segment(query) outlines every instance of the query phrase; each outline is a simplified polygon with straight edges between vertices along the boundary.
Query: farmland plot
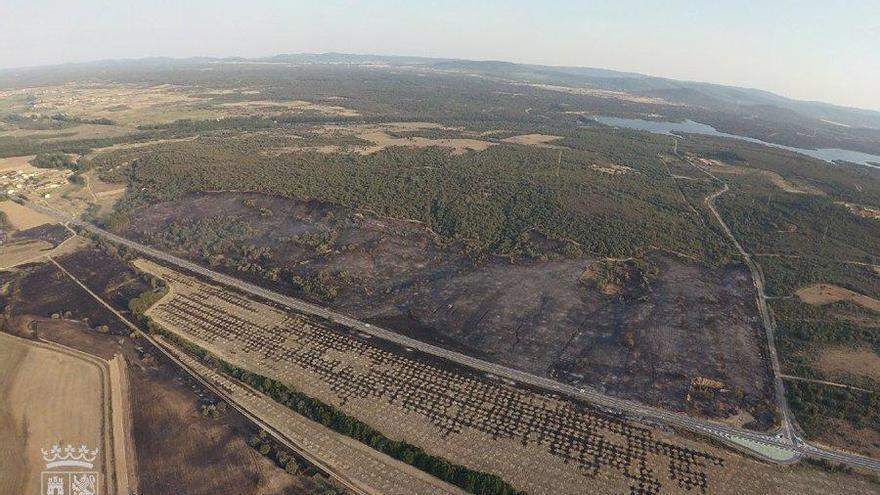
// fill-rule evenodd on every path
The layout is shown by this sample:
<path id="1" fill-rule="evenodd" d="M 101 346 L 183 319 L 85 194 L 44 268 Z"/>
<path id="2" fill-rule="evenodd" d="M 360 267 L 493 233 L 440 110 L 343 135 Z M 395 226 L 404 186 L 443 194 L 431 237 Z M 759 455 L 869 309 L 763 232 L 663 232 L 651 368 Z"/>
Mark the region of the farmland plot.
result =
<path id="1" fill-rule="evenodd" d="M 100 487 L 101 493 L 118 493 L 120 488 L 127 492 L 128 482 L 126 459 L 126 433 L 122 419 L 113 424 L 113 406 L 121 410 L 125 385 L 112 382 L 120 375 L 110 373 L 110 369 L 95 358 L 90 359 L 75 351 L 21 339 L 0 333 L 0 394 L 4 399 L 0 406 L 0 493 L 38 493 L 43 467 L 42 449 L 49 449 L 56 445 L 86 446 L 100 451 L 94 469 L 104 474 Z M 115 390 L 116 400 L 110 398 Z"/>
<path id="2" fill-rule="evenodd" d="M 389 436 L 421 447 L 430 453 L 474 469 L 495 474 L 528 493 L 582 494 L 587 486 L 595 493 L 737 493 L 742 483 L 766 489 L 769 482 L 779 493 L 812 493 L 802 485 L 792 492 L 767 475 L 765 467 L 717 449 L 637 424 L 589 407 L 447 368 L 443 363 L 420 359 L 404 350 L 389 349 L 364 337 L 342 333 L 281 307 L 265 304 L 141 259 L 136 266 L 167 281 L 172 291 L 147 312 L 156 323 L 239 367 L 278 380 L 354 416 Z"/>

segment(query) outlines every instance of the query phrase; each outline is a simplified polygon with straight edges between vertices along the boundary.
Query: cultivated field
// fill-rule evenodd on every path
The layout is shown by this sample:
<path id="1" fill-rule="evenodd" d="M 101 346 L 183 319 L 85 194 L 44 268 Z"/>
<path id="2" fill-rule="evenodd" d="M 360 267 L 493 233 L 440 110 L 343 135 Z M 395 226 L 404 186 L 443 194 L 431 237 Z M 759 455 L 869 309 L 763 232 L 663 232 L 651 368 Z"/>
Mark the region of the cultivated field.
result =
<path id="1" fill-rule="evenodd" d="M 103 84 L 69 84 L 18 89 L 0 94 L 8 103 L 0 107 L 0 111 L 13 112 L 25 115 L 49 116 L 59 114 L 82 119 L 108 119 L 111 123 L 100 125 L 87 123 L 55 129 L 44 130 L 14 129 L 0 132 L 0 136 L 15 137 L 39 137 L 51 139 L 56 135 L 65 140 L 114 137 L 136 132 L 135 125 L 168 122 L 179 119 L 209 119 L 243 115 L 291 112 L 341 116 L 357 116 L 358 112 L 341 106 L 320 104 L 301 100 L 262 100 L 244 88 L 234 91 L 219 91 L 208 88 L 166 84 L 159 85 L 107 83 Z M 231 95 L 237 95 L 237 99 L 230 101 Z"/>
<path id="2" fill-rule="evenodd" d="M 498 474 L 516 487 L 534 494 L 622 493 L 643 494 L 674 493 L 741 493 L 741 486 L 767 486 L 772 483 L 774 493 L 824 493 L 798 485 L 796 492 L 777 484 L 759 465 L 717 449 L 635 424 L 592 408 L 451 369 L 439 362 L 422 359 L 403 351 L 387 348 L 364 337 L 340 333 L 283 308 L 265 304 L 141 259 L 136 266 L 167 281 L 172 292 L 147 312 L 156 323 L 236 365 L 278 380 L 349 413 L 394 439 L 401 439 L 470 468 Z M 854 493 L 861 492 L 857 484 L 847 488 Z"/>
<path id="3" fill-rule="evenodd" d="M 9 268 L 16 265 L 36 259 L 51 251 L 53 246 L 48 242 L 41 240 L 22 240 L 20 241 L 6 242 L 0 245 L 0 270 Z"/>
<path id="4" fill-rule="evenodd" d="M 0 211 L 4 212 L 12 226 L 16 229 L 20 230 L 24 230 L 48 223 L 54 223 L 54 220 L 44 215 L 10 200 L 0 201 Z"/>
<path id="5" fill-rule="evenodd" d="M 408 465 L 373 450 L 369 447 L 299 415 L 283 405 L 206 366 L 195 358 L 186 354 L 160 338 L 166 347 L 180 360 L 260 420 L 282 434 L 307 456 L 321 461 L 321 466 L 364 493 L 375 495 L 408 495 L 416 493 L 420 495 L 452 495 L 465 493 L 456 487 L 436 479 Z"/>
<path id="6" fill-rule="evenodd" d="M 128 390 L 124 384 L 115 385 L 120 388 L 115 402 L 111 396 L 112 379 L 121 378 L 117 373 L 111 375 L 106 365 L 73 351 L 21 339 L 0 333 L 0 379 L 4 400 L 0 405 L 2 458 L 4 468 L 0 470 L 0 493 L 28 493 L 40 487 L 40 473 L 43 469 L 42 449 L 49 449 L 54 445 L 83 445 L 100 450 L 96 469 L 104 474 L 101 491 L 112 493 L 127 493 L 128 475 L 121 476 L 117 486 L 117 473 L 127 473 L 125 459 L 119 459 L 116 455 L 126 453 L 124 423 L 113 424 L 112 414 L 124 414 L 124 397 L 120 391 Z M 115 451 L 117 441 L 121 446 Z"/>

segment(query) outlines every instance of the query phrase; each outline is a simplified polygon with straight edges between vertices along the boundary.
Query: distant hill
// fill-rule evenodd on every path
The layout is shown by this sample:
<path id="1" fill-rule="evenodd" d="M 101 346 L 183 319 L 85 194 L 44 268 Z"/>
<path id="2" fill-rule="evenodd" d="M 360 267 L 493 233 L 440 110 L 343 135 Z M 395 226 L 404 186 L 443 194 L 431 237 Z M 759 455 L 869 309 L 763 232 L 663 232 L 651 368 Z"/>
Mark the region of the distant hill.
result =
<path id="1" fill-rule="evenodd" d="M 790 119 L 792 112 L 802 118 L 817 119 L 832 125 L 880 129 L 880 112 L 834 105 L 826 103 L 791 99 L 767 91 L 699 82 L 677 80 L 598 68 L 536 65 L 489 60 L 483 61 L 421 57 L 333 53 L 316 53 L 283 54 L 256 58 L 230 57 L 196 57 L 185 59 L 158 57 L 133 60 L 116 60 L 60 65 L 56 69 L 69 70 L 86 68 L 117 67 L 149 68 L 218 63 L 336 64 L 378 64 L 394 66 L 417 66 L 439 71 L 463 72 L 497 78 L 502 80 L 589 87 L 659 97 L 671 102 L 718 111 L 756 113 L 766 117 L 773 114 L 772 109 L 778 109 L 778 118 Z M 0 69 L 0 76 L 12 76 L 31 73 L 38 68 Z"/>

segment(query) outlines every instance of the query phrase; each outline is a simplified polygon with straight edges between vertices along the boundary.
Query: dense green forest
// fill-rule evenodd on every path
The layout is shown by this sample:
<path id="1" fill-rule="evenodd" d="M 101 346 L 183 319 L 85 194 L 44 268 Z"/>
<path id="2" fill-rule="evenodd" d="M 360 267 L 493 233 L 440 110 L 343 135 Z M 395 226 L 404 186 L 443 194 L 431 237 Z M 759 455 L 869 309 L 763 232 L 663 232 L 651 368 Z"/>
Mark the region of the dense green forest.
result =
<path id="1" fill-rule="evenodd" d="M 777 191 L 738 187 L 719 199 L 718 203 L 727 222 L 749 252 L 789 255 L 826 260 L 843 260 L 865 262 L 874 262 L 880 260 L 880 221 L 855 215 L 830 197 L 806 194 L 794 194 Z"/>
<path id="2" fill-rule="evenodd" d="M 683 252 L 702 259 L 721 260 L 731 255 L 727 244 L 701 213 L 694 212 L 654 155 L 666 146 L 618 137 L 607 131 L 587 130 L 568 139 L 579 147 L 562 152 L 526 146 L 499 145 L 482 152 L 471 152 L 456 156 L 441 148 L 415 148 L 393 147 L 370 155 L 299 152 L 267 157 L 247 151 L 248 142 L 200 140 L 158 146 L 134 158 L 128 168 L 116 168 L 101 177 L 110 180 L 128 180 L 131 190 L 122 208 L 176 199 L 189 192 L 219 190 L 260 191 L 304 199 L 316 199 L 393 217 L 420 220 L 448 241 L 463 240 L 477 250 L 502 254 L 518 253 L 525 233 L 534 230 L 552 238 L 574 240 L 586 251 L 609 256 L 627 256 L 651 246 Z M 626 163 L 633 172 L 615 175 L 592 169 L 594 163 Z"/>

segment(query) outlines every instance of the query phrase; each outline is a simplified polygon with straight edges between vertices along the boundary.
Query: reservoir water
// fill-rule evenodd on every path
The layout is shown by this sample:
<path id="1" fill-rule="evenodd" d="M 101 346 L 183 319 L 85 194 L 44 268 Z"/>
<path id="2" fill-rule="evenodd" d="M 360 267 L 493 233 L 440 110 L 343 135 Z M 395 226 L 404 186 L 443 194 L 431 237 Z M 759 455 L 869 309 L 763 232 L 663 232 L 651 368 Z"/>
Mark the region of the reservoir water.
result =
<path id="1" fill-rule="evenodd" d="M 672 135 L 686 133 L 709 135 L 737 139 L 792 151 L 825 161 L 832 162 L 840 160 L 876 168 L 880 168 L 880 156 L 856 151 L 834 148 L 812 149 L 797 148 L 763 141 L 758 139 L 731 134 L 718 131 L 712 126 L 689 120 L 682 122 L 652 121 L 647 120 L 599 116 L 593 119 L 607 125 L 647 131 L 654 133 Z"/>

